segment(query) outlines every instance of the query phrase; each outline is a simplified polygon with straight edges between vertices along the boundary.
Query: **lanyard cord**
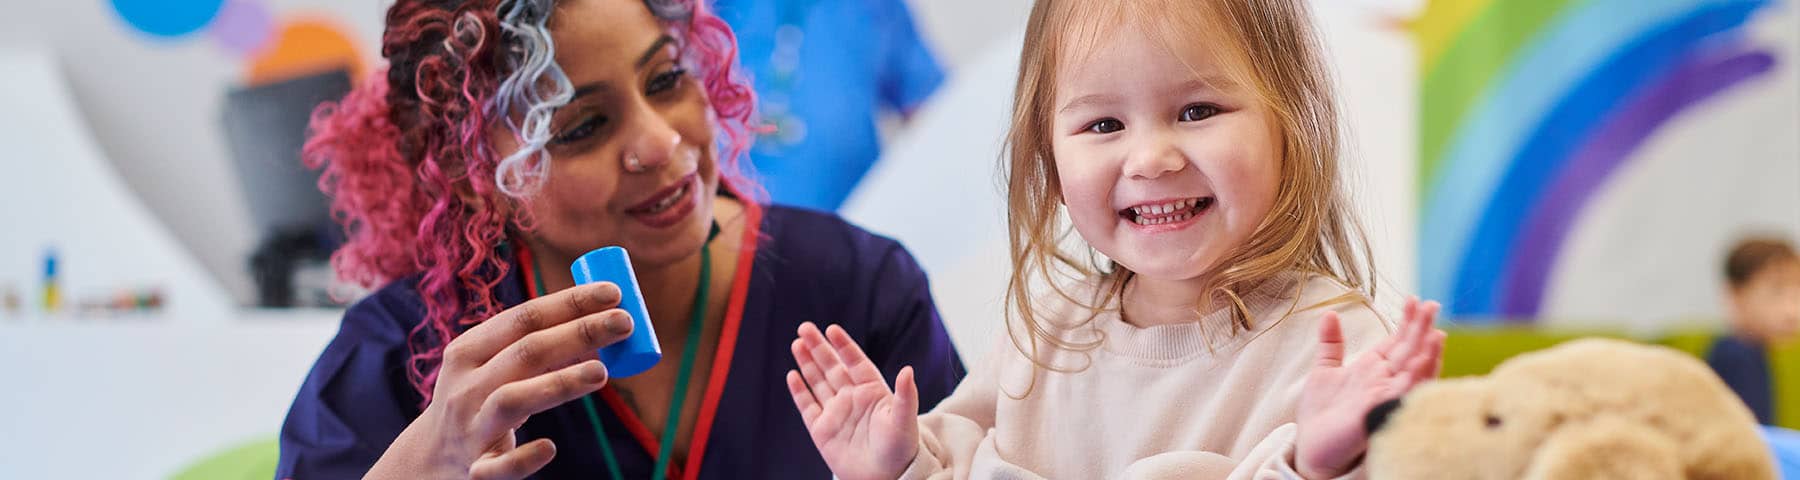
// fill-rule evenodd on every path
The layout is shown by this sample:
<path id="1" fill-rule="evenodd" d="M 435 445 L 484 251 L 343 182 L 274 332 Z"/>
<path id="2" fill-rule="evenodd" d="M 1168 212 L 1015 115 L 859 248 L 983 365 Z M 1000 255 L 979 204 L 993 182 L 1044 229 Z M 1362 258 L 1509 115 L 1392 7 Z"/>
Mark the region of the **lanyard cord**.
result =
<path id="1" fill-rule="evenodd" d="M 716 222 L 712 225 L 707 241 L 701 248 L 701 267 L 681 361 L 658 454 L 656 458 L 653 476 L 654 480 L 666 480 L 688 386 L 690 382 L 706 313 L 706 307 L 710 292 L 711 262 L 710 250 L 707 246 L 721 231 Z M 621 468 L 599 416 L 591 395 L 581 397 L 582 406 L 599 441 L 601 452 L 612 478 L 616 480 L 624 480 Z M 535 296 L 541 296 L 546 294 L 541 272 L 533 266 L 533 288 Z"/>

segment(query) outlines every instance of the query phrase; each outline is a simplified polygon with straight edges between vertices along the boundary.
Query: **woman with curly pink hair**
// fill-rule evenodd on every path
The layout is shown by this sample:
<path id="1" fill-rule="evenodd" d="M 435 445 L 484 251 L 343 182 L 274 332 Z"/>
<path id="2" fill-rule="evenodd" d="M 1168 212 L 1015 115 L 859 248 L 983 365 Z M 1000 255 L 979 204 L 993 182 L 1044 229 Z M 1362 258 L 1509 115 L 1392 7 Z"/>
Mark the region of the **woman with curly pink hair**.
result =
<path id="1" fill-rule="evenodd" d="M 389 65 L 339 101 L 319 108 L 303 157 L 323 173 L 321 184 L 350 240 L 332 259 L 342 278 L 377 291 L 351 308 L 296 396 L 282 430 L 278 478 L 826 478 L 830 476 L 789 399 L 783 375 L 795 366 L 791 342 L 802 321 L 840 324 L 888 378 L 916 377 L 927 410 L 958 383 L 964 371 L 932 304 L 924 274 L 902 246 L 825 214 L 761 204 L 754 185 L 736 168 L 752 137 L 753 94 L 737 73 L 734 35 L 700 0 L 399 0 L 388 10 L 381 51 Z M 612 244 L 627 248 L 666 360 L 637 376 L 611 379 L 594 352 L 631 334 L 617 286 L 605 283 L 576 286 L 567 266 L 586 251 Z"/>

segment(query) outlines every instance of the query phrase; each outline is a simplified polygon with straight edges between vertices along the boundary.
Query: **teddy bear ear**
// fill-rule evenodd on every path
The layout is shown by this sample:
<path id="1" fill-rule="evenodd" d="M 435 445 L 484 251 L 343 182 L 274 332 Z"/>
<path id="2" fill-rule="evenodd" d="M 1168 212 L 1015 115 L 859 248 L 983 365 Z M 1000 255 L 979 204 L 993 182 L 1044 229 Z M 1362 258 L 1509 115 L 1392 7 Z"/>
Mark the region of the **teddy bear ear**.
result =
<path id="1" fill-rule="evenodd" d="M 1394 411 L 1398 409 L 1402 401 L 1398 398 L 1394 398 L 1376 405 L 1367 414 L 1364 420 L 1365 434 L 1371 436 L 1383 427 Z"/>

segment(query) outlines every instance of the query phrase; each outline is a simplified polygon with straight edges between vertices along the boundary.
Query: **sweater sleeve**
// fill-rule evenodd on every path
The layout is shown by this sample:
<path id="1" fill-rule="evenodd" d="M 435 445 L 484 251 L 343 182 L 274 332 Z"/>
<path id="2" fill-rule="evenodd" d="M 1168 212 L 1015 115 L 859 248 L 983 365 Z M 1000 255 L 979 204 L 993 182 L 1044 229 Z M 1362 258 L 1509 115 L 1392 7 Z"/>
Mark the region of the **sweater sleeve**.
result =
<path id="1" fill-rule="evenodd" d="M 1234 480 L 1325 480 L 1321 479 L 1306 479 L 1299 474 L 1296 462 L 1298 424 L 1290 420 L 1274 428 L 1245 455 L 1225 474 L 1211 473 L 1209 478 L 1226 478 Z M 1315 358 L 1316 330 L 1309 327 L 1328 310 L 1334 310 L 1339 314 L 1346 344 L 1346 364 L 1355 360 L 1357 356 L 1366 352 L 1395 330 L 1395 325 L 1361 303 L 1349 303 L 1298 313 L 1296 319 L 1308 320 L 1308 336 L 1314 340 L 1303 353 L 1290 357 L 1295 361 L 1302 361 L 1309 372 Z M 1306 375 L 1300 375 L 1290 387 L 1283 390 L 1288 398 L 1270 398 L 1266 403 L 1278 404 L 1290 410 L 1285 415 L 1288 419 L 1297 418 L 1298 395 L 1303 391 Z M 1181 474 L 1192 477 L 1196 468 L 1220 469 L 1216 459 L 1191 456 L 1184 462 L 1164 461 L 1194 472 Z M 1359 479 L 1367 477 L 1359 460 L 1350 470 L 1334 479 Z M 1162 475 L 1152 475 L 1132 478 L 1181 478 Z"/>
<path id="2" fill-rule="evenodd" d="M 1294 440 L 1297 426 L 1291 423 L 1278 428 L 1256 446 L 1245 459 L 1238 461 L 1217 453 L 1201 451 L 1177 451 L 1152 456 L 1133 463 L 1121 476 L 1128 480 L 1164 480 L 1202 478 L 1222 478 L 1234 480 L 1296 480 L 1303 479 L 1294 465 Z M 1354 469 L 1334 479 L 1366 479 L 1363 467 L 1359 464 Z"/>
<path id="3" fill-rule="evenodd" d="M 1295 460 L 1297 428 L 1296 424 L 1290 423 L 1280 426 L 1254 448 L 1238 466 L 1224 478 L 1235 480 L 1300 480 L 1305 479 L 1298 472 Z M 1365 478 L 1363 465 L 1359 462 L 1349 471 L 1333 479 L 1337 480 Z"/>
<path id="4" fill-rule="evenodd" d="M 1324 480 L 1320 479 L 1306 479 L 1299 474 L 1296 462 L 1298 424 L 1290 421 L 1275 428 L 1246 455 L 1226 478 L 1237 480 L 1266 480 L 1287 479 Z M 1396 330 L 1396 326 L 1369 307 L 1359 303 L 1347 303 L 1301 313 L 1299 318 L 1315 321 L 1323 316 L 1326 310 L 1335 310 L 1339 315 L 1345 342 L 1346 366 L 1354 361 Z M 1306 375 L 1301 375 L 1288 391 L 1294 393 L 1292 398 L 1276 399 L 1281 403 L 1297 410 L 1299 395 L 1303 392 Z M 1304 362 L 1309 372 L 1316 354 L 1316 336 L 1302 355 L 1294 357 Z M 1360 459 L 1350 470 L 1334 479 L 1358 479 L 1366 477 Z M 1297 418 L 1297 411 L 1289 411 L 1288 418 Z M 1308 328 L 1309 335 L 1316 335 L 1315 329 Z"/>
<path id="5" fill-rule="evenodd" d="M 967 479 L 976 454 L 983 444 L 991 444 L 997 404 L 999 400 L 999 379 L 1003 363 L 1016 355 L 1010 355 L 1015 347 L 1005 340 L 1004 332 L 987 352 L 988 358 L 973 368 L 951 394 L 934 409 L 920 417 L 920 444 L 917 456 L 900 478 L 904 480 L 933 479 Z"/>

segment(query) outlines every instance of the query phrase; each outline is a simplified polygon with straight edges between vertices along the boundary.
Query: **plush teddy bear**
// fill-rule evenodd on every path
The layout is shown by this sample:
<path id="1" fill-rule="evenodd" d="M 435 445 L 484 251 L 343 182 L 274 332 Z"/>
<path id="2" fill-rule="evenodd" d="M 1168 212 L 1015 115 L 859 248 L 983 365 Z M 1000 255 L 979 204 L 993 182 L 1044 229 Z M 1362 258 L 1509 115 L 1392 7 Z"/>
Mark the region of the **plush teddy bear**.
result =
<path id="1" fill-rule="evenodd" d="M 1372 435 L 1365 465 L 1371 478 L 1379 480 L 1444 479 L 1775 479 L 1772 460 L 1751 412 L 1704 363 L 1674 349 L 1606 339 L 1583 339 L 1509 359 L 1487 376 L 1446 379 L 1423 385 L 1399 400 L 1371 411 L 1367 422 Z"/>

